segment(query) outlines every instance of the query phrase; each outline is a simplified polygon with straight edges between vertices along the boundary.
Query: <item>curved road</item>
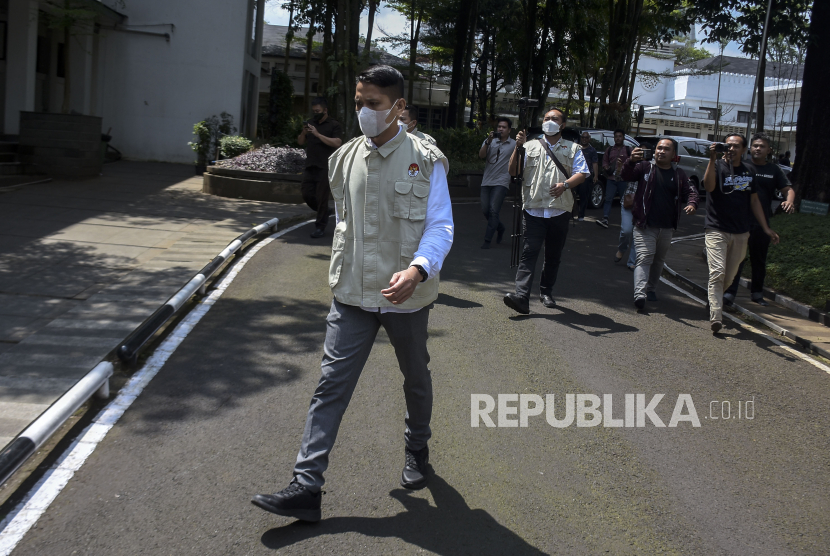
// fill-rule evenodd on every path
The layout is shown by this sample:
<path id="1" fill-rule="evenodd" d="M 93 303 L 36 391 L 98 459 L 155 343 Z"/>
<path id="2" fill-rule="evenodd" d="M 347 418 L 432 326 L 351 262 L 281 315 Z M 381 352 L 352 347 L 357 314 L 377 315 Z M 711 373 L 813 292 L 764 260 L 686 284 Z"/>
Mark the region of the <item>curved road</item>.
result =
<path id="1" fill-rule="evenodd" d="M 484 222 L 474 205 L 455 205 L 456 241 L 442 274 L 441 294 L 430 316 L 430 343 L 435 396 L 431 461 L 436 474 L 427 490 L 408 492 L 397 486 L 403 459 L 403 384 L 390 343 L 381 332 L 344 420 L 327 475 L 322 522 L 309 525 L 269 514 L 249 504 L 251 494 L 282 489 L 289 482 L 310 397 L 318 378 L 326 315 L 331 297 L 326 278 L 330 244 L 309 239 L 305 226 L 264 247 L 248 264 L 13 552 L 15 556 L 53 554 L 461 554 L 827 554 L 830 550 L 830 469 L 828 465 L 829 375 L 758 336 L 728 323 L 718 338 L 711 335 L 703 307 L 663 284 L 643 315 L 632 309 L 632 273 L 611 261 L 619 228 L 603 229 L 588 221 L 571 228 L 555 293 L 558 309 L 546 310 L 534 296 L 529 317 L 518 316 L 503 305 L 501 296 L 512 289 L 508 242 L 485 252 L 479 249 Z M 528 427 L 471 427 L 471 395 L 554 394 L 555 418 L 563 418 L 566 394 L 589 394 L 613 397 L 612 418 L 622 421 L 629 410 L 636 426 L 636 405 L 626 409 L 626 394 L 642 394 L 646 403 L 663 394 L 654 412 L 666 427 L 658 427 L 645 415 L 643 427 L 550 426 L 544 413 L 528 417 Z M 680 394 L 692 399 L 701 426 L 684 421 L 668 426 Z M 679 234 L 700 231 L 700 217 L 694 217 Z M 488 415 L 498 424 L 498 408 Z"/>

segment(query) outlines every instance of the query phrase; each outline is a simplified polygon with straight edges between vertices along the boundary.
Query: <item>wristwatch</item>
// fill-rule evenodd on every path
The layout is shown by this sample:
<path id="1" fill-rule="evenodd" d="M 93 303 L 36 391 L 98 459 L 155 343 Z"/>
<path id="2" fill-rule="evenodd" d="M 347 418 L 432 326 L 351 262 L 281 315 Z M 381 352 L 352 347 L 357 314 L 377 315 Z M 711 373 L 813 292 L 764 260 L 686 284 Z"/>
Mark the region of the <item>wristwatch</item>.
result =
<path id="1" fill-rule="evenodd" d="M 570 187 L 570 184 L 566 181 L 564 182 L 563 183 L 565 188 L 567 191 Z"/>
<path id="2" fill-rule="evenodd" d="M 427 280 L 428 278 L 428 274 L 424 268 L 420 265 L 410 265 L 413 267 L 418 271 L 422 278 L 422 282 Z"/>

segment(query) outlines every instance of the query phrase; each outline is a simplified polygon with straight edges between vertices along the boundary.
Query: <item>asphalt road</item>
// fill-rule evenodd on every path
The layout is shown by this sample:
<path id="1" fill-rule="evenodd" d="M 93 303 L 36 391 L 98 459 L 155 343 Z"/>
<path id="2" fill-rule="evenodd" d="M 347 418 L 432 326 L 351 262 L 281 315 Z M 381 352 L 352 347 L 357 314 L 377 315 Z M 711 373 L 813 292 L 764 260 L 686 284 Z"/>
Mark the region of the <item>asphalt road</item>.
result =
<path id="1" fill-rule="evenodd" d="M 403 384 L 390 343 L 381 332 L 343 422 L 327 475 L 321 523 L 309 525 L 269 514 L 249 504 L 252 493 L 278 491 L 289 482 L 309 401 L 318 378 L 326 316 L 331 298 L 326 276 L 331 240 L 310 240 L 308 226 L 267 245 L 253 258 L 15 550 L 13 555 L 256 554 L 738 554 L 827 554 L 830 550 L 830 470 L 828 463 L 829 376 L 764 339 L 728 323 L 719 338 L 711 335 L 704 308 L 662 284 L 658 300 L 639 315 L 632 306 L 632 272 L 612 262 L 619 227 L 605 230 L 589 221 L 571 228 L 555 293 L 559 308 L 545 310 L 534 293 L 529 317 L 518 316 L 503 305 L 501 296 L 512 289 L 508 242 L 486 252 L 479 249 L 484 222 L 475 205 L 456 205 L 456 242 L 442 272 L 441 294 L 430 315 L 430 343 L 435 399 L 431 461 L 435 474 L 428 489 L 410 493 L 397 486 L 403 459 Z M 543 414 L 529 417 L 528 427 L 471 428 L 471 394 L 554 394 L 560 419 L 565 394 L 613 395 L 613 418 L 623 418 L 626 394 L 665 395 L 655 411 L 667 425 L 680 394 L 690 394 L 701 425 L 609 427 L 551 427 Z M 699 220 L 687 220 L 683 233 L 700 230 Z M 730 401 L 732 419 L 721 419 L 725 401 Z M 746 400 L 755 401 L 750 420 Z"/>

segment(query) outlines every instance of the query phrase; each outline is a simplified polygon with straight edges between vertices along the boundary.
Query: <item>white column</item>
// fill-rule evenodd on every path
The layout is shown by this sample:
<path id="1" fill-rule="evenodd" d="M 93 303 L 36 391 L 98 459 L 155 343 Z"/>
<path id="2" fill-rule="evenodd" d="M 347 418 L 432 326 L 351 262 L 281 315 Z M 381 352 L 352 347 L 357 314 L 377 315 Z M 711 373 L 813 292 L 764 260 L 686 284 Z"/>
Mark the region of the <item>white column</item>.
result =
<path id="1" fill-rule="evenodd" d="M 36 59 L 38 18 L 38 0 L 9 0 L 7 35 L 7 50 L 4 119 L 4 134 L 19 134 L 19 111 L 33 111 L 35 100 Z"/>
<path id="2" fill-rule="evenodd" d="M 70 74 L 69 79 L 71 91 L 70 109 L 85 115 L 90 115 L 92 111 L 91 103 L 92 99 L 93 57 L 93 38 L 92 29 L 73 28 L 73 33 L 70 39 Z"/>

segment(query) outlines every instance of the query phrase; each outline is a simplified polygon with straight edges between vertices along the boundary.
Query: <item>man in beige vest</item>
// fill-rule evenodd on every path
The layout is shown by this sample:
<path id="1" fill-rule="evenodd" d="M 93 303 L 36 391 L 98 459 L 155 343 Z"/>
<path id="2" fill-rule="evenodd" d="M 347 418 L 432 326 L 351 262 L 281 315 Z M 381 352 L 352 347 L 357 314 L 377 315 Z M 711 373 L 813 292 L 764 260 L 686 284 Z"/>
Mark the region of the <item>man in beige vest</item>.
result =
<path id="1" fill-rule="evenodd" d="M 251 502 L 270 512 L 307 521 L 318 521 L 321 517 L 321 487 L 339 426 L 381 325 L 385 329 L 394 348 L 404 379 L 406 410 L 404 442 L 405 465 L 399 482 L 404 488 L 419 489 L 427 485 L 432 394 L 427 345 L 428 313 L 438 294 L 439 272 L 452 243 L 454 230 L 446 174 L 448 167 L 446 158 L 433 144 L 408 134 L 397 118 L 405 108 L 403 76 L 390 66 L 373 66 L 358 76 L 355 100 L 360 127 L 364 135 L 346 143 L 329 158 L 329 177 L 336 210 L 336 223 L 328 280 L 334 296 L 327 323 L 321 378 L 311 401 L 301 445 L 290 486 L 272 495 L 255 495 Z"/>
<path id="2" fill-rule="evenodd" d="M 405 126 L 407 132 L 421 139 L 424 139 L 434 145 L 436 144 L 436 140 L 431 136 L 422 132 L 418 128 L 419 108 L 414 105 L 407 105 L 406 108 L 399 117 L 399 122 Z"/>
<path id="3" fill-rule="evenodd" d="M 520 155 L 519 148 L 524 145 L 522 196 L 523 206 L 522 218 L 524 242 L 516 278 L 516 293 L 505 294 L 504 303 L 510 308 L 522 314 L 529 314 L 529 298 L 537 259 L 543 243 L 545 247 L 545 258 L 540 283 L 541 302 L 547 308 L 555 307 L 552 292 L 565 242 L 574 201 L 573 188 L 582 183 L 590 172 L 580 147 L 576 144 L 561 138 L 561 129 L 565 126 L 566 118 L 561 110 L 552 107 L 544 116 L 543 126 L 544 138 L 526 142 L 526 134 L 523 130 L 516 135 L 516 146 L 509 163 L 510 176 L 517 176 Z"/>

